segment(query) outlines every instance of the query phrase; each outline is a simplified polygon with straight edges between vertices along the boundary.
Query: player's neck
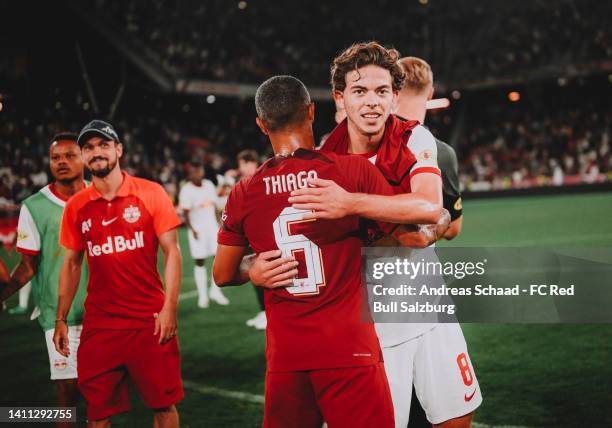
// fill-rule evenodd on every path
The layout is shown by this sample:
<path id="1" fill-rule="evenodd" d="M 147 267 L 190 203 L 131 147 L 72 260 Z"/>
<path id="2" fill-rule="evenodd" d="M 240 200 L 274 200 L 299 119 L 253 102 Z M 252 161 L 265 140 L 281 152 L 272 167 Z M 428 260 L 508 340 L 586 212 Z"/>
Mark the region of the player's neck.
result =
<path id="1" fill-rule="evenodd" d="M 359 154 L 368 153 L 376 150 L 378 147 L 383 137 L 385 129 L 385 125 L 375 134 L 364 134 L 358 130 L 358 128 L 348 119 L 348 125 L 349 143 L 348 152 L 352 154 Z"/>
<path id="2" fill-rule="evenodd" d="M 193 185 L 197 187 L 201 187 L 203 183 L 203 180 L 190 180 L 190 181 Z"/>
<path id="3" fill-rule="evenodd" d="M 299 149 L 313 150 L 315 146 L 313 133 L 311 127 L 306 127 L 301 129 L 292 129 L 285 131 L 279 131 L 268 134 L 275 154 L 276 155 L 287 156 Z"/>
<path id="4" fill-rule="evenodd" d="M 84 179 L 82 175 L 81 175 L 75 179 L 68 182 L 60 181 L 57 180 L 53 182 L 54 191 L 56 192 L 65 199 L 68 199 L 79 191 L 85 187 Z"/>
<path id="5" fill-rule="evenodd" d="M 99 177 L 93 176 L 92 182 L 96 189 L 104 199 L 108 200 L 112 200 L 116 195 L 123 182 L 124 178 L 118 165 L 105 177 Z"/>
<path id="6" fill-rule="evenodd" d="M 402 94 L 399 99 L 396 114 L 407 120 L 418 120 L 422 124 L 424 123 L 426 112 L 427 97 L 423 96 L 408 94 Z"/>

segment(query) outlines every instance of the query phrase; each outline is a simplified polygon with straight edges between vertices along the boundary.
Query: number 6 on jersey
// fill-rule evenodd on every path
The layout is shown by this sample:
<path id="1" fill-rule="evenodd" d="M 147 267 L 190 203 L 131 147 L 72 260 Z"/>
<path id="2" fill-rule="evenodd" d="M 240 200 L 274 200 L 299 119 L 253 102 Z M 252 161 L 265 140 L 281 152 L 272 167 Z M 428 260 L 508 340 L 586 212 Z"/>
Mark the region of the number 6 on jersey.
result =
<path id="1" fill-rule="evenodd" d="M 301 234 L 291 234 L 291 226 L 296 224 L 315 220 L 302 220 L 302 216 L 309 211 L 295 209 L 291 207 L 286 207 L 279 215 L 273 223 L 274 234 L 276 243 L 281 252 L 283 257 L 294 257 L 302 263 L 300 255 L 303 254 L 303 262 L 305 265 L 307 276 L 293 279 L 293 286 L 285 288 L 288 292 L 294 295 L 311 295 L 319 293 L 319 287 L 325 286 L 325 280 L 323 270 L 321 253 L 319 247 L 305 236 Z"/>

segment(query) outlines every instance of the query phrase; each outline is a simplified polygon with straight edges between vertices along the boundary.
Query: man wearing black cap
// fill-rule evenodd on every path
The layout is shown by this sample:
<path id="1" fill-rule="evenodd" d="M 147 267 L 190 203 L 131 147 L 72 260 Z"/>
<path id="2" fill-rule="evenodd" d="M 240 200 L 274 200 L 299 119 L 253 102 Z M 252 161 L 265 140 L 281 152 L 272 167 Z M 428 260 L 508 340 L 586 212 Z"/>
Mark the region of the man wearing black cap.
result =
<path id="1" fill-rule="evenodd" d="M 67 203 L 63 214 L 59 242 L 67 251 L 59 278 L 59 296 L 54 339 L 55 349 L 66 357 L 71 353 L 66 320 L 78 283 L 83 255 L 85 251 L 90 273 L 81 340 L 78 352 L 78 384 L 88 404 L 87 415 L 91 427 L 108 426 L 112 415 L 129 410 L 128 377 L 134 383 L 146 405 L 154 410 L 154 425 L 158 427 L 178 427 L 178 414 L 175 405 L 183 396 L 178 345 L 176 315 L 181 273 L 181 258 L 175 230 L 180 223 L 169 197 L 159 184 L 131 176 L 120 170 L 119 160 L 124 149 L 112 125 L 96 119 L 84 127 L 78 138 L 85 164 L 93 176 L 92 185 L 75 195 Z M 165 293 L 157 267 L 157 254 L 160 245 L 165 257 Z"/>

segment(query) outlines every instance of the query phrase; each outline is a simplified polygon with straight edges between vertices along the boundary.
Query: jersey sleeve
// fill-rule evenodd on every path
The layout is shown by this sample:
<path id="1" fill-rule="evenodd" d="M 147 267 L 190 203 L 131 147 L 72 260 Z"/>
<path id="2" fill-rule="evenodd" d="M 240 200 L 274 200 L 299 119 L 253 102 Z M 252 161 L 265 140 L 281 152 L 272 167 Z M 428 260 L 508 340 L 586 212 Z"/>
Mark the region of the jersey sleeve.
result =
<path id="1" fill-rule="evenodd" d="M 40 252 L 41 246 L 40 235 L 32 216 L 29 210 L 24 203 L 21 207 L 18 221 L 16 250 L 23 254 L 36 255 Z"/>
<path id="2" fill-rule="evenodd" d="M 174 206 L 169 196 L 160 184 L 154 183 L 152 191 L 148 193 L 147 204 L 150 212 L 153 218 L 154 228 L 155 232 L 158 237 L 162 234 L 179 226 L 181 222 L 177 214 Z"/>
<path id="3" fill-rule="evenodd" d="M 439 175 L 441 175 L 437 159 L 437 148 L 435 139 L 429 130 L 421 125 L 419 125 L 414 128 L 410 137 L 407 142 L 407 146 L 415 156 L 416 161 L 410 170 L 409 177 L 411 178 L 415 175 L 421 173 L 433 173 Z"/>
<path id="4" fill-rule="evenodd" d="M 193 204 L 189 197 L 189 191 L 186 185 L 183 185 L 179 193 L 178 204 L 179 208 L 182 210 L 189 210 L 193 208 L 192 206 Z"/>
<path id="5" fill-rule="evenodd" d="M 67 201 L 63 212 L 59 238 L 59 244 L 66 248 L 77 251 L 81 251 L 85 249 L 85 242 L 83 238 L 83 230 L 87 225 L 78 224 L 77 219 L 78 207 L 76 204 L 74 199 Z"/>
<path id="6" fill-rule="evenodd" d="M 443 184 L 443 207 L 449 211 L 451 217 L 451 221 L 461 217 L 462 213 L 462 204 L 458 168 L 458 163 L 456 154 L 453 148 L 444 142 L 437 141 L 438 153 L 438 162 L 442 172 Z"/>
<path id="7" fill-rule="evenodd" d="M 248 241 L 244 233 L 242 222 L 243 218 L 242 208 L 244 205 L 244 191 L 243 182 L 239 182 L 232 190 L 228 198 L 227 203 L 221 217 L 222 223 L 219 230 L 217 238 L 218 244 L 232 246 L 248 246 Z"/>

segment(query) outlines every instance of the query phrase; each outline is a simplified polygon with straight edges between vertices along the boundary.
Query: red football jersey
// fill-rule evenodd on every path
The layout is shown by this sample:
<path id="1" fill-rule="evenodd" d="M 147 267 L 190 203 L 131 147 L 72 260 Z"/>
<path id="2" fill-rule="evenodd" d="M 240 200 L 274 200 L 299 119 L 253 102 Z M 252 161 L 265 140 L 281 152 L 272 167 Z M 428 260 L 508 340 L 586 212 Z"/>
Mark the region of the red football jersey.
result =
<path id="1" fill-rule="evenodd" d="M 92 184 L 68 200 L 64 210 L 60 234 L 60 244 L 69 249 L 86 252 L 89 270 L 88 294 L 85 303 L 84 326 L 115 329 L 148 327 L 154 325 L 154 314 L 160 311 L 164 302 L 163 286 L 157 268 L 158 236 L 180 225 L 180 221 L 168 195 L 159 184 L 123 173 L 124 180 L 115 198 L 110 201 L 104 199 Z"/>
<path id="2" fill-rule="evenodd" d="M 371 152 L 358 155 L 368 158 L 383 174 L 398 194 L 411 192 L 410 181 L 414 175 L 421 173 L 432 173 L 442 175 L 437 165 L 437 153 L 435 139 L 427 129 L 419 125 L 419 121 L 407 121 L 399 118 L 394 115 L 390 115 L 386 122 L 384 135 L 378 147 Z M 324 152 L 332 152 L 343 155 L 349 153 L 350 141 L 348 130 L 348 122 L 345 118 L 330 134 L 320 150 Z"/>
<path id="3" fill-rule="evenodd" d="M 231 246 L 251 246 L 256 253 L 278 249 L 286 256 L 292 255 L 299 261 L 298 276 L 290 287 L 265 291 L 266 314 L 268 319 L 266 356 L 269 371 L 293 371 L 371 365 L 382 361 L 379 343 L 367 310 L 367 294 L 361 285 L 361 264 L 362 230 L 359 217 L 351 216 L 336 220 L 302 221 L 304 211 L 293 209 L 288 201 L 290 191 L 307 186 L 306 179 L 310 177 L 333 180 L 349 192 L 391 195 L 393 191 L 380 172 L 365 159 L 358 156 L 343 156 L 299 149 L 290 157 L 276 157 L 263 164 L 251 179 L 240 181 L 230 194 L 222 219 L 223 223 L 218 235 L 218 243 Z"/>

